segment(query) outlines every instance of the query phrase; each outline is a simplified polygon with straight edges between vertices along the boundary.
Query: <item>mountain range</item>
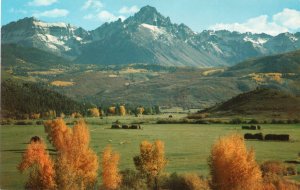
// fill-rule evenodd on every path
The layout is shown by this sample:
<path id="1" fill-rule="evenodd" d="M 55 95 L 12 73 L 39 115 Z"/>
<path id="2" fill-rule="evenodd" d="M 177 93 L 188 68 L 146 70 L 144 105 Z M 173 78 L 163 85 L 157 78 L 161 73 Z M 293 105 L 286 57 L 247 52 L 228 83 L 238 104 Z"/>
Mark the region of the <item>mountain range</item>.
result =
<path id="1" fill-rule="evenodd" d="M 167 66 L 185 66 L 208 67 L 230 66 L 250 58 L 275 54 L 296 50 L 300 48 L 300 32 L 294 34 L 290 33 L 283 33 L 276 36 L 271 36 L 267 34 L 257 34 L 232 32 L 224 30 L 216 31 L 206 30 L 199 33 L 194 32 L 187 26 L 183 24 L 176 24 L 172 23 L 169 17 L 165 17 L 153 7 L 149 6 L 144 6 L 139 12 L 123 21 L 120 19 L 114 22 L 104 24 L 94 30 L 88 31 L 80 27 L 76 27 L 65 23 L 47 23 L 39 20 L 33 17 L 29 18 L 25 18 L 2 26 L 2 44 L 17 44 L 25 47 L 36 48 L 68 59 L 76 63 L 83 64 L 110 65 L 119 65 L 136 63 L 149 64 L 157 64 Z"/>

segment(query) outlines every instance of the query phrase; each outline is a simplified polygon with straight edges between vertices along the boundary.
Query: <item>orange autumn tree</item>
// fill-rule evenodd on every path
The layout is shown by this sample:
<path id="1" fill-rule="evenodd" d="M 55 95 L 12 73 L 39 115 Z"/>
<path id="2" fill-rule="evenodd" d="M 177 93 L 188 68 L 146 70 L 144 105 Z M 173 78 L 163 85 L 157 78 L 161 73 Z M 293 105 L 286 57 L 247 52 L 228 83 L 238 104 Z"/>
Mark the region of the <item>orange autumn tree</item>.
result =
<path id="1" fill-rule="evenodd" d="M 57 157 L 55 166 L 56 174 L 56 180 L 58 189 L 85 189 L 91 187 L 96 184 L 98 165 L 98 161 L 97 157 L 95 153 L 89 146 L 90 138 L 88 129 L 86 125 L 83 120 L 80 120 L 73 128 L 69 128 L 62 119 L 56 119 L 45 123 L 45 130 L 48 136 L 49 140 L 57 150 Z"/>
<path id="2" fill-rule="evenodd" d="M 221 190 L 254 190 L 259 189 L 262 181 L 262 175 L 259 167 L 255 160 L 254 150 L 247 151 L 244 140 L 239 134 L 235 134 L 225 137 L 221 138 L 214 144 L 212 148 L 211 153 L 209 160 L 210 171 L 212 179 L 212 189 Z"/>
<path id="3" fill-rule="evenodd" d="M 134 162 L 137 170 L 139 170 L 141 174 L 145 176 L 146 177 L 148 186 L 151 187 L 151 185 L 154 189 L 158 189 L 158 178 L 162 171 L 166 165 L 167 162 L 165 156 L 164 148 L 164 144 L 162 141 L 158 140 L 151 144 L 151 143 L 147 141 L 143 141 L 140 145 L 140 155 L 135 157 L 134 158 Z"/>
<path id="4" fill-rule="evenodd" d="M 118 167 L 119 159 L 120 158 L 118 153 L 113 152 L 110 146 L 107 146 L 104 150 L 102 157 L 102 171 L 103 169 L 102 175 L 103 185 L 105 188 L 106 189 L 113 190 L 118 189 L 121 183 L 121 175 L 120 175 Z"/>
<path id="5" fill-rule="evenodd" d="M 113 116 L 116 112 L 116 107 L 112 106 L 108 108 L 108 113 L 113 114 Z"/>
<path id="6" fill-rule="evenodd" d="M 55 176 L 54 165 L 49 155 L 46 151 L 46 146 L 41 140 L 35 141 L 37 142 L 32 141 L 28 146 L 25 153 L 24 152 L 22 160 L 18 167 L 18 169 L 22 172 L 28 169 L 30 169 L 29 178 L 25 186 L 26 189 L 38 190 L 41 189 L 49 189 L 47 190 L 55 189 L 56 186 L 55 181 Z"/>

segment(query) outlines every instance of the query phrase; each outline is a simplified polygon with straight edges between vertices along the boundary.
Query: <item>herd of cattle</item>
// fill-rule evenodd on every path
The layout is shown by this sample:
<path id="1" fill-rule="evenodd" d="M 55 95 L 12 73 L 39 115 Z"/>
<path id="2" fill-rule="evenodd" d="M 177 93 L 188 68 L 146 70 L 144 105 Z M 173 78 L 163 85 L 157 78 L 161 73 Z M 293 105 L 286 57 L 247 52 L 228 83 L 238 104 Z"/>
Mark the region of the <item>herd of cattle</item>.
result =
<path id="1" fill-rule="evenodd" d="M 289 141 L 290 139 L 290 135 L 288 134 L 269 134 L 263 135 L 262 133 L 250 134 L 252 133 L 248 133 L 244 134 L 244 139 L 260 140 L 273 141 Z M 252 125 L 250 126 L 242 126 L 242 129 L 251 130 L 261 130 L 261 126 L 257 125 Z"/>
<path id="2" fill-rule="evenodd" d="M 142 129 L 140 125 L 138 124 L 133 124 L 129 125 L 125 124 L 122 125 L 118 124 L 112 124 L 111 129 Z"/>

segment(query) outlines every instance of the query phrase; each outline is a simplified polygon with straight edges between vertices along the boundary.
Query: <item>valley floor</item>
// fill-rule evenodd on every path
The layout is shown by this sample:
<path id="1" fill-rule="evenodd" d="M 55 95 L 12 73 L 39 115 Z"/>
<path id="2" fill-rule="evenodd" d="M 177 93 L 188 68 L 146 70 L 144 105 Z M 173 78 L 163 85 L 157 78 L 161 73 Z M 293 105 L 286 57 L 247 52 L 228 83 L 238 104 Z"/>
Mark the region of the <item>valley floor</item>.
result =
<path id="1" fill-rule="evenodd" d="M 146 140 L 152 141 L 159 139 L 165 142 L 166 154 L 168 161 L 166 172 L 176 172 L 180 173 L 189 172 L 196 172 L 205 176 L 209 174 L 207 160 L 212 144 L 221 136 L 231 133 L 258 133 L 255 131 L 241 130 L 241 125 L 219 124 L 204 125 L 192 124 L 167 124 L 161 125 L 150 122 L 146 124 L 142 124 L 142 130 L 128 130 L 122 129 L 116 130 L 110 129 L 111 121 L 118 117 L 113 117 L 103 122 L 98 118 L 87 118 L 91 136 L 91 147 L 100 155 L 107 144 L 111 144 L 114 150 L 118 151 L 121 156 L 120 169 L 130 168 L 134 169 L 133 157 L 139 153 L 139 145 L 141 141 Z M 19 126 L 12 125 L 10 126 L 1 126 L 1 150 L 0 189 L 22 189 L 27 175 L 23 175 L 18 172 L 16 167 L 21 160 L 22 154 L 26 148 L 28 142 L 31 137 L 36 135 L 41 137 L 47 142 L 44 130 L 43 125 Z M 253 147 L 255 151 L 257 160 L 260 163 L 267 160 L 277 160 L 284 161 L 297 159 L 300 145 L 300 125 L 288 125 L 284 124 L 280 125 L 268 124 L 262 125 L 262 133 L 290 134 L 292 141 L 286 142 L 245 141 L 248 148 Z M 135 117 L 119 118 L 120 122 L 128 123 Z M 54 153 L 52 147 L 47 143 L 50 150 L 50 154 Z M 292 178 L 300 181 L 299 175 Z M 297 167 L 299 172 L 300 167 L 299 164 Z"/>

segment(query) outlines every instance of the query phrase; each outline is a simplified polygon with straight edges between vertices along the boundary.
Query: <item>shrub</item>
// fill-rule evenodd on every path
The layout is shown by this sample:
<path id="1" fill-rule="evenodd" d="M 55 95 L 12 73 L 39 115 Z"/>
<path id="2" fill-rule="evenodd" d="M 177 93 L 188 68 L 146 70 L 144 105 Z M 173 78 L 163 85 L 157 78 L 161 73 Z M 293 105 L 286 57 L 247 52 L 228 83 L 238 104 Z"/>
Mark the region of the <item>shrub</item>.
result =
<path id="1" fill-rule="evenodd" d="M 43 121 L 42 120 L 38 120 L 37 122 L 36 120 L 36 125 L 43 125 Z"/>
<path id="2" fill-rule="evenodd" d="M 111 127 L 111 129 L 121 129 L 121 126 L 118 124 L 113 124 Z"/>
<path id="3" fill-rule="evenodd" d="M 179 175 L 176 173 L 172 173 L 172 174 L 165 178 L 164 181 L 162 188 L 164 189 L 181 190 L 207 190 L 211 189 L 209 187 L 208 181 L 206 180 L 194 173 L 189 173 L 181 175 Z"/>
<path id="4" fill-rule="evenodd" d="M 5 119 L 1 120 L 0 126 L 1 125 L 12 125 L 13 124 L 13 120 L 11 119 Z"/>
<path id="5" fill-rule="evenodd" d="M 297 170 L 295 165 L 288 165 L 282 162 L 278 161 L 267 161 L 263 163 L 262 163 L 260 167 L 263 174 L 263 176 L 264 176 L 271 173 L 272 174 L 279 176 L 295 175 L 297 174 Z"/>
<path id="6" fill-rule="evenodd" d="M 123 124 L 122 127 L 122 129 L 129 129 L 129 126 L 127 124 Z"/>
<path id="7" fill-rule="evenodd" d="M 189 119 L 203 119 L 208 117 L 209 115 L 209 113 L 199 113 L 195 114 L 191 114 L 186 117 Z"/>
<path id="8" fill-rule="evenodd" d="M 82 118 L 82 115 L 80 113 L 76 112 L 75 112 L 71 114 L 71 118 Z"/>
<path id="9" fill-rule="evenodd" d="M 271 173 L 279 176 L 283 176 L 287 174 L 287 169 L 284 163 L 283 163 L 279 161 L 267 161 L 263 163 L 262 163 L 260 167 L 263 175 L 264 177 L 267 174 Z"/>
<path id="10" fill-rule="evenodd" d="M 13 124 L 18 125 L 33 125 L 33 122 L 31 121 L 17 121 Z"/>
<path id="11" fill-rule="evenodd" d="M 130 169 L 127 169 L 120 172 L 122 176 L 121 189 L 124 190 L 136 190 L 147 189 L 147 185 L 141 176 L 135 171 Z"/>
<path id="12" fill-rule="evenodd" d="M 195 174 L 187 174 L 183 175 L 184 182 L 186 186 L 186 188 L 184 189 L 191 190 L 209 190 L 209 185 L 207 181 L 205 180 L 204 180 L 197 175 Z"/>
<path id="13" fill-rule="evenodd" d="M 230 120 L 229 123 L 232 124 L 240 124 L 244 122 L 239 118 L 235 118 L 235 119 Z"/>
<path id="14" fill-rule="evenodd" d="M 30 119 L 39 119 L 40 117 L 40 113 L 34 113 L 30 115 Z"/>
<path id="15" fill-rule="evenodd" d="M 259 123 L 256 119 L 252 119 L 247 123 L 252 124 L 259 124 Z"/>

